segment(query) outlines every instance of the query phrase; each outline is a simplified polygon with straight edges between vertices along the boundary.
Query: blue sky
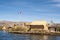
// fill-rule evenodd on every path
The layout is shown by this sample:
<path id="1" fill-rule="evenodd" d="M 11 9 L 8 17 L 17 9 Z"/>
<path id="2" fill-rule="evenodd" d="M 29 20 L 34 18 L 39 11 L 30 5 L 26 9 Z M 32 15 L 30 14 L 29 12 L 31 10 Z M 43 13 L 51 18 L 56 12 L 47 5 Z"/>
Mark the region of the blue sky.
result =
<path id="1" fill-rule="evenodd" d="M 55 22 L 58 22 L 56 23 L 60 22 L 60 0 L 0 0 L 0 20 L 4 20 L 13 21 L 27 21 L 40 20 L 45 20 L 49 22 L 52 20 Z M 19 11 L 21 11 L 21 12 L 20 16 L 19 13 L 18 15 Z"/>

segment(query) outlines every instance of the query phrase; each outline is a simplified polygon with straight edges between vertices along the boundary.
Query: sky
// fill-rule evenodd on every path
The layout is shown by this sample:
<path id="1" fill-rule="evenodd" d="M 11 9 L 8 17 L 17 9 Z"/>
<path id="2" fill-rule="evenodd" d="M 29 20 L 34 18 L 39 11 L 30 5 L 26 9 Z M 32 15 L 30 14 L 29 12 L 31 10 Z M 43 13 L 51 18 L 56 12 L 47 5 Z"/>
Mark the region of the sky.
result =
<path id="1" fill-rule="evenodd" d="M 45 21 L 50 22 L 52 20 L 57 23 L 60 23 L 60 0 L 0 0 L 0 20 L 4 20 L 13 21 L 29 21 L 30 22 L 36 20 L 47 20 Z"/>

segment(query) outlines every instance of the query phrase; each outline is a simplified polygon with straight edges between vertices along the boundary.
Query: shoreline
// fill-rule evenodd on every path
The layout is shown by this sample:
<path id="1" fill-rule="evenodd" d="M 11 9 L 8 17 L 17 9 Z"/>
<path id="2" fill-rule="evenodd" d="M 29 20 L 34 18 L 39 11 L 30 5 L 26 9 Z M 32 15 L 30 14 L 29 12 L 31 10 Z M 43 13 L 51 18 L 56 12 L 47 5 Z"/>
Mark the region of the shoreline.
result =
<path id="1" fill-rule="evenodd" d="M 30 32 L 23 32 L 15 31 L 11 31 L 7 33 L 9 33 L 20 34 L 28 34 L 39 35 L 49 35 L 56 36 L 54 35 L 59 36 L 60 36 L 60 31 L 59 33 L 55 32 L 44 32 L 46 33 L 42 32 L 38 32 L 40 33 L 36 32 L 37 33 Z"/>

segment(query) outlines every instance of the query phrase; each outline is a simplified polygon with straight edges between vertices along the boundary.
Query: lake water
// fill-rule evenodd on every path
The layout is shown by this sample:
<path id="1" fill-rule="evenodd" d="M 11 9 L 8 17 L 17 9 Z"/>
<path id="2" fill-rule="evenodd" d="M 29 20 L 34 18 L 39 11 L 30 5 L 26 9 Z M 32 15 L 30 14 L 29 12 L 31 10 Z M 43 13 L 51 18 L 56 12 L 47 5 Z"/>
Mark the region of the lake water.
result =
<path id="1" fill-rule="evenodd" d="M 60 40 L 60 36 L 53 36 L 41 35 L 37 35 L 25 34 L 14 34 L 1 31 L 0 32 L 0 40 Z"/>

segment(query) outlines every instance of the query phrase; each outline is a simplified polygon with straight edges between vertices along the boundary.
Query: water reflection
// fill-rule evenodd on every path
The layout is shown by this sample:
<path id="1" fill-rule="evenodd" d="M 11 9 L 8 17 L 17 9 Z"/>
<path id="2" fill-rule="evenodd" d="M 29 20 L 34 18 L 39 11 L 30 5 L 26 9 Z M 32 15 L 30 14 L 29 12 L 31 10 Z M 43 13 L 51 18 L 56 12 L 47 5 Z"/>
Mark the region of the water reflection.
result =
<path id="1" fill-rule="evenodd" d="M 14 40 L 60 40 L 60 36 L 55 36 L 43 35 L 36 35 L 24 34 L 15 34 L 15 38 L 17 39 Z"/>
<path id="2" fill-rule="evenodd" d="M 37 35 L 25 34 L 15 34 L 4 32 L 0 31 L 0 40 L 60 40 L 60 36 L 54 36 L 42 35 Z"/>
<path id="3" fill-rule="evenodd" d="M 48 36 L 44 35 L 31 35 L 31 40 L 47 40 L 48 38 Z"/>
<path id="4" fill-rule="evenodd" d="M 14 40 L 31 40 L 31 38 L 29 34 L 15 34 L 14 36 Z"/>

